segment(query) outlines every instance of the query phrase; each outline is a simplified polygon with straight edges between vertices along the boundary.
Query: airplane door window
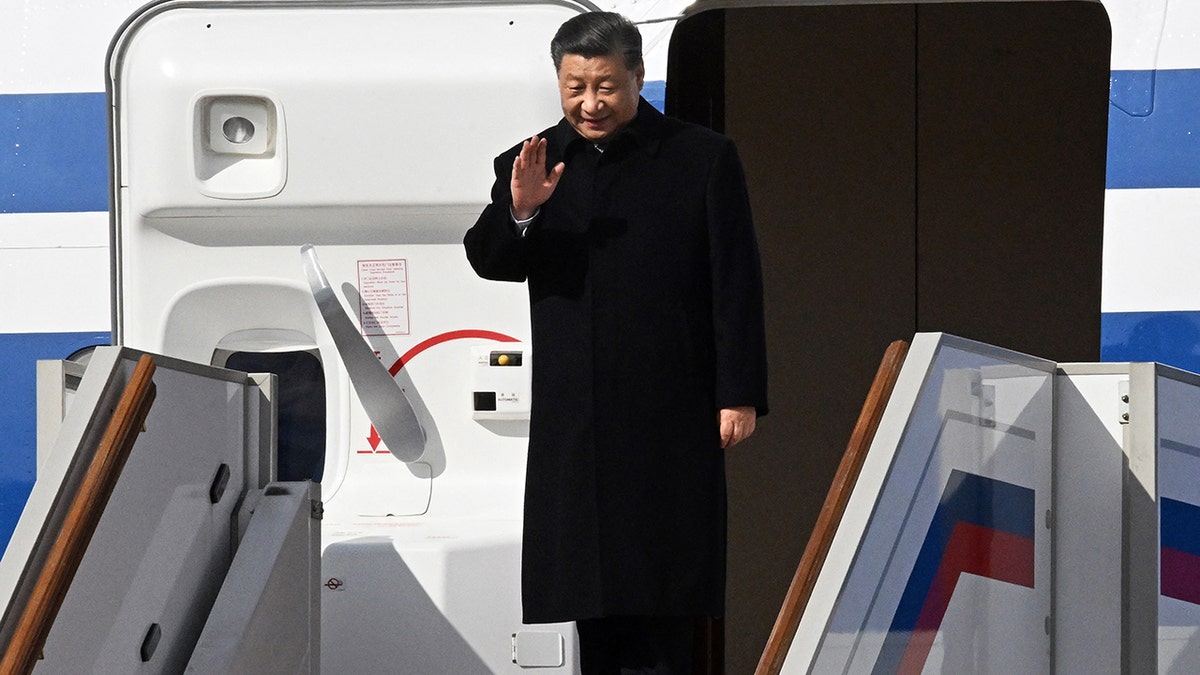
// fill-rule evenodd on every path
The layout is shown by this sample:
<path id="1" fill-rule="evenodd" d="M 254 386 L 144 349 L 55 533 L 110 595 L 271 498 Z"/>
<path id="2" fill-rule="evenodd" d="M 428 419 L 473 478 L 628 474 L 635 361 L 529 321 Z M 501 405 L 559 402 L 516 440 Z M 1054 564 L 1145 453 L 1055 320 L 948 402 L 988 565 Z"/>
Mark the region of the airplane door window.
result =
<path id="1" fill-rule="evenodd" d="M 278 441 L 277 478 L 281 481 L 310 480 L 320 483 L 324 467 L 326 428 L 325 380 L 320 361 L 314 351 L 265 352 L 231 351 L 224 360 L 223 367 L 246 372 L 270 372 L 278 377 Z"/>

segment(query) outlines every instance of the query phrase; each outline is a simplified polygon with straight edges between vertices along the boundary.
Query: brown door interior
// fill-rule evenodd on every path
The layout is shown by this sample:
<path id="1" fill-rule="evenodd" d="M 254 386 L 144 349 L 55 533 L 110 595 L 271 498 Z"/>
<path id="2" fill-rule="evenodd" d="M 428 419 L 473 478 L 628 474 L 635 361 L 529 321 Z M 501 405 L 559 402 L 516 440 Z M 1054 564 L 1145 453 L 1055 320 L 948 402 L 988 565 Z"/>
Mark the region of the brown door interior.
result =
<path id="1" fill-rule="evenodd" d="M 923 331 L 946 332 L 1059 361 L 1099 360 L 1101 260 L 1110 42 L 1108 17 L 1098 2 L 1050 0 L 907 4 L 745 6 L 700 5 L 675 27 L 668 64 L 667 113 L 723 131 L 736 141 L 745 166 L 764 265 L 772 410 L 752 439 L 729 454 L 730 509 L 728 607 L 725 625 L 725 671 L 738 674 L 753 672 L 883 352 L 890 342 Z"/>

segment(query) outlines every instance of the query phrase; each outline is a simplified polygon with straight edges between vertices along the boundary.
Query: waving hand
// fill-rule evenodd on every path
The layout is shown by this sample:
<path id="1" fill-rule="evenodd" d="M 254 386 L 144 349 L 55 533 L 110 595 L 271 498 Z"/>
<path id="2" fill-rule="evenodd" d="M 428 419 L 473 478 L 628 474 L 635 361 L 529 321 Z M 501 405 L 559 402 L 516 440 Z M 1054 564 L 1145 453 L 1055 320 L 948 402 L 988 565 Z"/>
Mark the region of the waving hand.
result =
<path id="1" fill-rule="evenodd" d="M 565 168 L 565 164 L 560 162 L 548 174 L 546 168 L 546 140 L 535 135 L 530 139 L 525 141 L 520 152 L 514 161 L 511 180 L 512 206 L 512 216 L 518 220 L 524 220 L 532 217 L 537 211 L 552 195 Z"/>

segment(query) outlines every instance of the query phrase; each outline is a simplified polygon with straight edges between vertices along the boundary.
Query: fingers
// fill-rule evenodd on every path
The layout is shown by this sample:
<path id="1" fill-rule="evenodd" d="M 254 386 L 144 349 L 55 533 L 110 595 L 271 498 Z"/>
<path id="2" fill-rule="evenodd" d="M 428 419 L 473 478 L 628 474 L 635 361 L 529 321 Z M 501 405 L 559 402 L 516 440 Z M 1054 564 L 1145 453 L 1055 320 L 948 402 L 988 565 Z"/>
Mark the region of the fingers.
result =
<path id="1" fill-rule="evenodd" d="M 729 424 L 727 430 L 722 432 L 721 448 L 726 449 L 732 448 L 746 438 L 749 435 L 743 431 L 735 424 Z"/>
<path id="2" fill-rule="evenodd" d="M 521 149 L 514 160 L 513 169 L 513 179 L 548 180 L 545 169 L 546 161 L 547 141 L 535 135 L 523 142 Z M 562 171 L 560 169 L 557 174 L 561 175 Z M 558 182 L 555 178 L 552 182 Z"/>
<path id="3" fill-rule="evenodd" d="M 565 169 L 565 163 L 559 162 L 552 170 L 547 178 L 547 182 L 551 187 L 556 186 L 559 180 L 563 174 Z"/>
<path id="4" fill-rule="evenodd" d="M 565 164 L 560 161 L 548 175 L 546 167 L 547 141 L 535 135 L 522 143 L 520 150 L 514 159 L 510 183 L 512 199 L 512 215 L 521 220 L 531 216 L 543 204 L 549 199 L 565 170 Z"/>
<path id="5" fill-rule="evenodd" d="M 535 135 L 523 142 L 521 150 L 518 155 L 517 158 L 523 168 L 532 168 L 538 166 L 545 167 L 546 157 L 546 140 Z"/>
<path id="6" fill-rule="evenodd" d="M 721 448 L 726 449 L 731 447 L 737 443 L 736 435 L 734 419 L 722 414 L 720 418 L 720 428 Z"/>
<path id="7" fill-rule="evenodd" d="M 521 149 L 514 161 L 514 173 L 523 173 L 533 165 L 536 158 L 536 150 L 534 144 L 537 138 L 535 135 L 532 139 L 528 139 L 523 142 Z"/>
<path id="8" fill-rule="evenodd" d="M 722 409 L 719 413 L 720 440 L 722 448 L 731 448 L 747 438 L 754 432 L 756 425 L 756 410 L 752 407 L 738 407 L 740 408 Z"/>
<path id="9" fill-rule="evenodd" d="M 743 440 L 749 435 L 741 425 L 735 421 L 727 421 L 722 424 L 721 441 L 721 447 L 725 449 L 732 448 Z"/>

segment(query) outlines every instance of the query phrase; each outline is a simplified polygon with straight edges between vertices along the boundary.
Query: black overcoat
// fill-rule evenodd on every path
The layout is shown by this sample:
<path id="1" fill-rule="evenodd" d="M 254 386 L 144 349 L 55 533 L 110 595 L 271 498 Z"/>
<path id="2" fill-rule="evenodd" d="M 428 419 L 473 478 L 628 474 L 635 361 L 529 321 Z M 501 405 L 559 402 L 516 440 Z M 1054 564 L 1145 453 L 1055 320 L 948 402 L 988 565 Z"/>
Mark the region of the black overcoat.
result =
<path id="1" fill-rule="evenodd" d="M 671 615 L 722 616 L 724 607 L 726 508 L 724 455 L 719 446 L 718 409 L 749 405 L 766 414 L 766 366 L 760 264 L 741 165 L 732 141 L 716 132 L 668 118 L 641 99 L 635 119 L 599 152 L 564 120 L 546 131 L 548 167 L 567 162 L 561 181 L 523 237 L 516 230 L 510 216 L 512 164 L 520 145 L 497 157 L 491 201 L 464 239 L 468 259 L 478 274 L 489 279 L 528 282 L 532 328 L 533 393 L 525 501 L 522 582 L 524 620 L 533 624 L 611 615 Z"/>

